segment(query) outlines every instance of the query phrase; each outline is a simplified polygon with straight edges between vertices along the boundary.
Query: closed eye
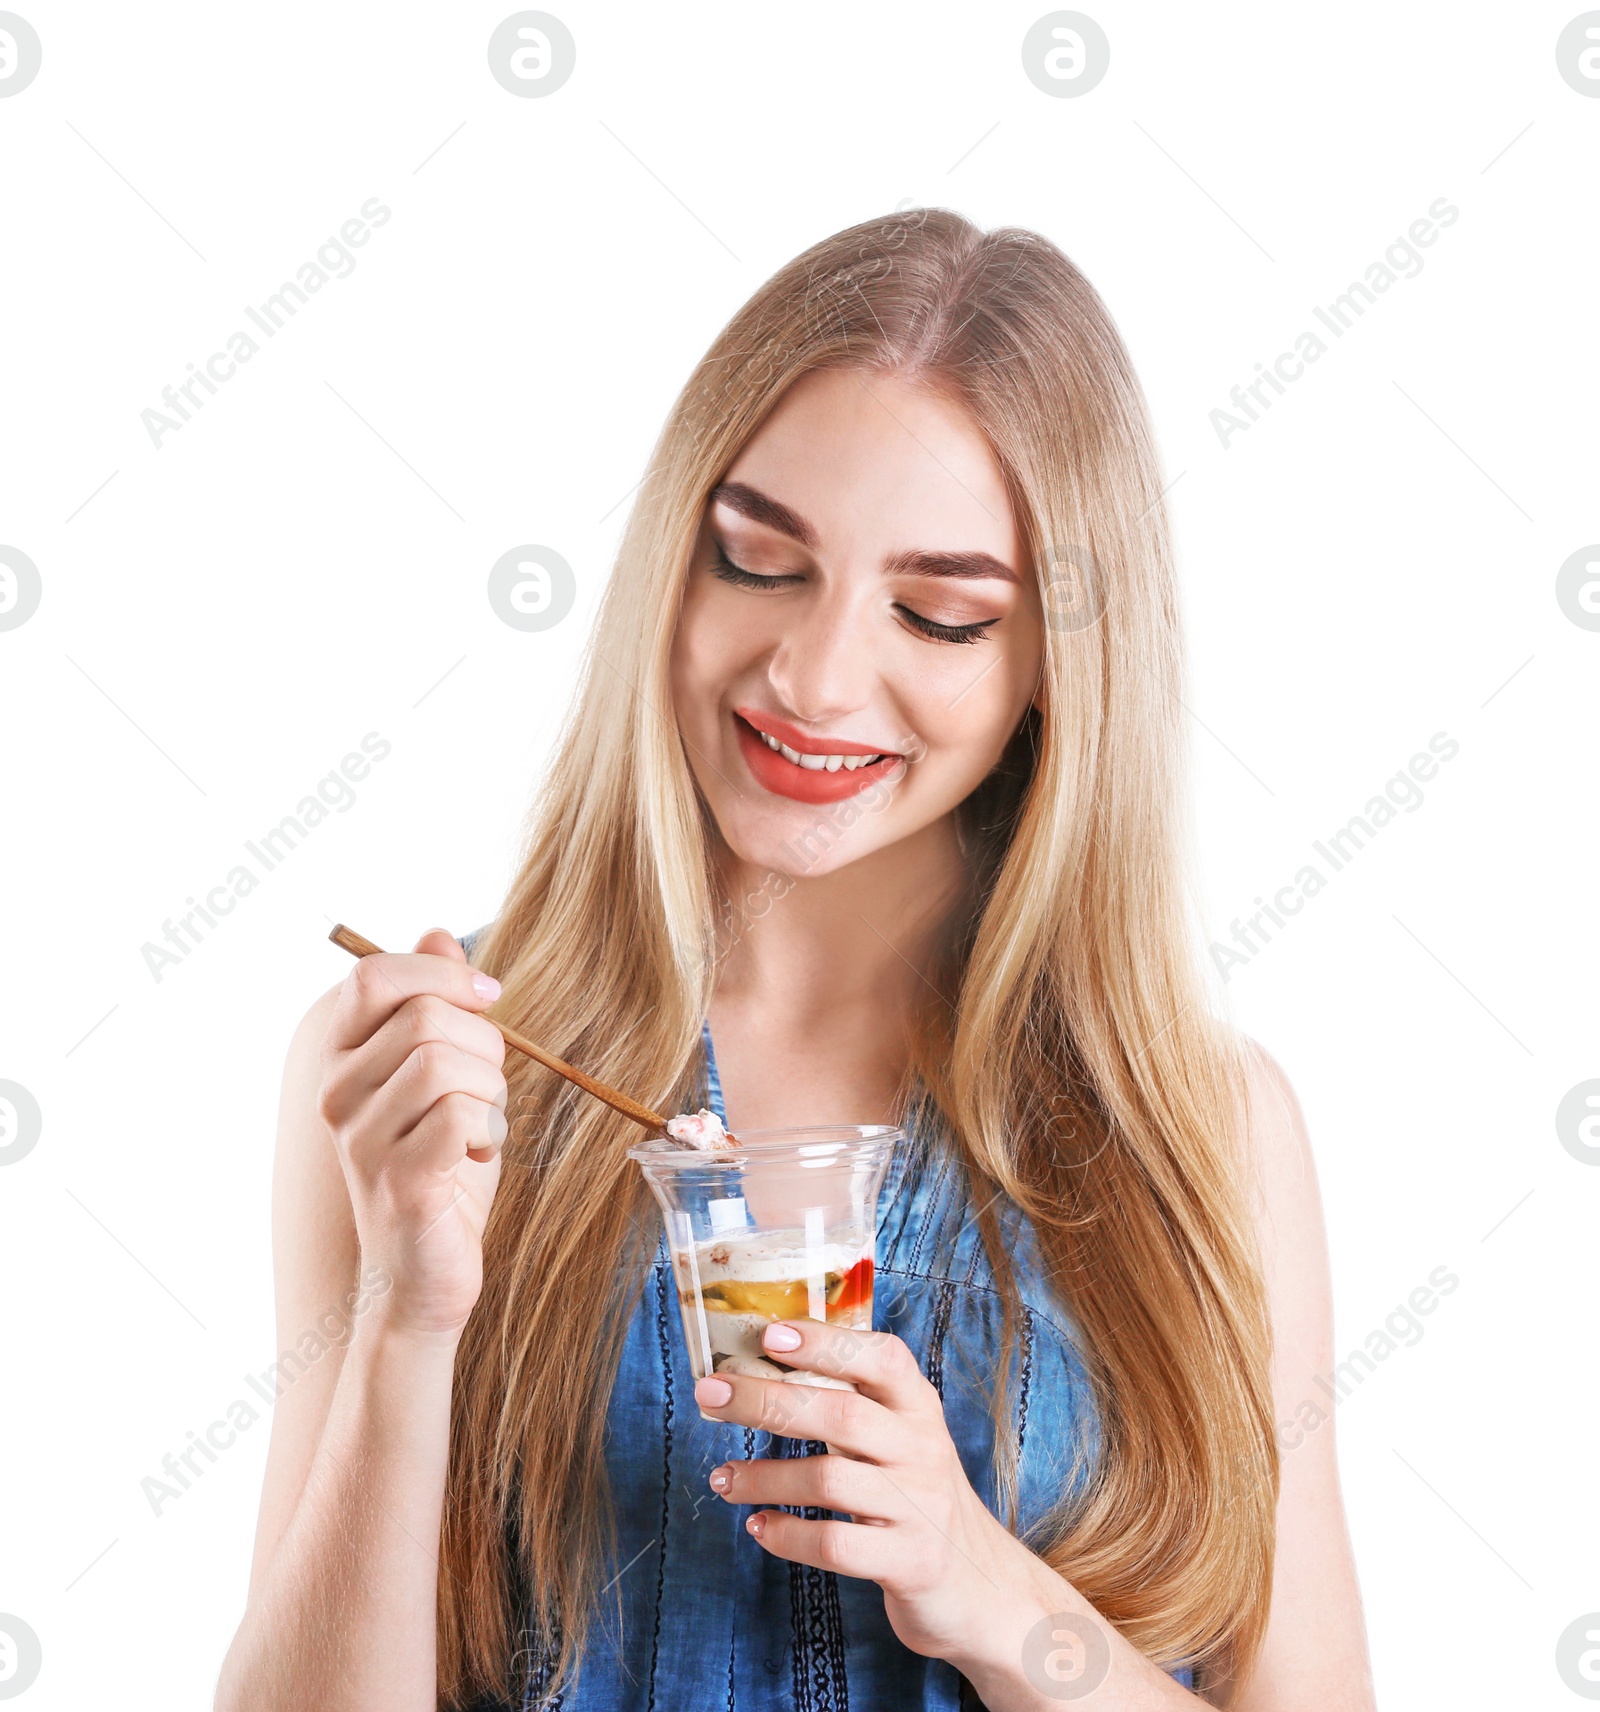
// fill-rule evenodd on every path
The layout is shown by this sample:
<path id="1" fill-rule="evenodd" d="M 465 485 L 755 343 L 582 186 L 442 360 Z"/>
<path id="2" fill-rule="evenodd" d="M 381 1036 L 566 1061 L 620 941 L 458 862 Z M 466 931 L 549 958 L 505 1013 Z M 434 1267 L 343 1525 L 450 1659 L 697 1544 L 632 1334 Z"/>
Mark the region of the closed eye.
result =
<path id="1" fill-rule="evenodd" d="M 734 586 L 764 590 L 774 589 L 790 583 L 805 580 L 797 574 L 770 576 L 749 571 L 732 563 L 725 556 L 720 558 L 710 567 L 713 574 Z"/>
<path id="2" fill-rule="evenodd" d="M 928 618 L 897 602 L 894 609 L 913 630 L 928 639 L 943 643 L 970 644 L 984 640 L 997 619 L 976 622 L 958 626 L 946 625 Z M 752 572 L 734 564 L 723 555 L 710 567 L 712 574 L 733 586 L 760 591 L 774 590 L 805 579 L 799 573 L 773 576 Z"/>
<path id="3" fill-rule="evenodd" d="M 975 643 L 985 639 L 990 629 L 998 620 L 981 621 L 959 626 L 949 626 L 927 618 L 896 602 L 895 609 L 914 629 L 930 639 L 941 642 L 967 644 Z"/>

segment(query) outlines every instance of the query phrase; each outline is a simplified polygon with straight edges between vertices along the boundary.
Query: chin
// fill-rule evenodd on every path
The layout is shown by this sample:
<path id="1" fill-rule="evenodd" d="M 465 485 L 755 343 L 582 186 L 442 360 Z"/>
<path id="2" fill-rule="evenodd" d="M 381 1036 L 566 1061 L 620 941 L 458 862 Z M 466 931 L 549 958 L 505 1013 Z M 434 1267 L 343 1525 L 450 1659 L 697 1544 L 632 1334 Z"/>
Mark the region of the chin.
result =
<path id="1" fill-rule="evenodd" d="M 895 839 L 859 801 L 850 812 L 843 812 L 845 805 L 822 807 L 794 805 L 795 812 L 765 813 L 741 802 L 730 816 L 715 815 L 722 838 L 734 856 L 750 867 L 775 872 L 794 880 L 818 878 L 848 865 Z"/>

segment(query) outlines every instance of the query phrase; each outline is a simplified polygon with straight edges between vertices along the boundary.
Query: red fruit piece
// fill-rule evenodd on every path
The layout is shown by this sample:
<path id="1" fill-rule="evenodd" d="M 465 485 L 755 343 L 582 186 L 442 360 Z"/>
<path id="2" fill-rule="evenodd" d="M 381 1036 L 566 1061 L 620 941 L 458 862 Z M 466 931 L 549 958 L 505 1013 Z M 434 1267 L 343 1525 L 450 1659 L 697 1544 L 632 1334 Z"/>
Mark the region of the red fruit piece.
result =
<path id="1" fill-rule="evenodd" d="M 871 1299 L 874 1275 L 874 1261 L 864 1256 L 844 1273 L 835 1291 L 829 1293 L 828 1307 L 842 1317 L 855 1311 Z"/>

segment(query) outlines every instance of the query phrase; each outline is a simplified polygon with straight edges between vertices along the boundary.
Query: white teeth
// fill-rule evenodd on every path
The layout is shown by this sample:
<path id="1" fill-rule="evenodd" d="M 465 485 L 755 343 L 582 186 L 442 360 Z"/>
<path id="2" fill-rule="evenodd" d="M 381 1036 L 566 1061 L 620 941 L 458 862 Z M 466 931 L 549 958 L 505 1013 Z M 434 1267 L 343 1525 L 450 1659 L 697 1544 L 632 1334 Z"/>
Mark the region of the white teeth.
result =
<path id="1" fill-rule="evenodd" d="M 834 772 L 842 769 L 853 771 L 883 759 L 883 755 L 821 755 L 803 754 L 783 744 L 770 734 L 757 731 L 763 742 L 772 750 L 781 754 L 792 763 L 806 770 L 823 770 Z"/>

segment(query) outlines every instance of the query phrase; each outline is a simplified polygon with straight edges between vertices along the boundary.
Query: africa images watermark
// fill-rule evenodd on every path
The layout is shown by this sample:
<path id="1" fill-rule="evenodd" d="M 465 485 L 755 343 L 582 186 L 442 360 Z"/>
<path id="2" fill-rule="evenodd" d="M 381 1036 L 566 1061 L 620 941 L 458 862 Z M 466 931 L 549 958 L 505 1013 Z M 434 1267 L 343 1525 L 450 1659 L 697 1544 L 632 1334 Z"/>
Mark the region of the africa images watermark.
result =
<path id="1" fill-rule="evenodd" d="M 1329 1419 L 1340 1403 L 1348 1399 L 1382 1362 L 1399 1349 L 1416 1346 L 1427 1331 L 1420 1317 L 1436 1313 L 1442 1297 L 1451 1295 L 1459 1288 L 1459 1277 L 1442 1264 L 1431 1270 L 1426 1283 L 1410 1291 L 1405 1303 L 1397 1303 L 1381 1324 L 1367 1335 L 1360 1348 L 1352 1349 L 1327 1375 L 1315 1374 L 1312 1381 L 1322 1395 L 1301 1400 L 1289 1420 L 1278 1422 L 1275 1430 L 1281 1452 L 1296 1448 Z"/>
<path id="2" fill-rule="evenodd" d="M 293 281 L 286 280 L 257 307 L 245 305 L 243 312 L 264 339 L 271 340 L 330 279 L 346 279 L 357 267 L 353 250 L 365 246 L 373 232 L 389 221 L 392 211 L 375 196 L 362 203 L 358 215 L 344 222 L 337 237 L 327 237 L 311 259 L 300 266 Z M 163 410 L 147 407 L 140 418 L 156 450 L 162 450 L 163 437 L 180 430 L 206 402 L 195 389 L 215 397 L 220 383 L 228 381 L 262 348 L 249 331 L 241 329 L 227 337 L 225 350 L 214 351 L 202 366 L 188 363 L 189 377 L 162 390 Z"/>
<path id="3" fill-rule="evenodd" d="M 259 1374 L 244 1374 L 244 1385 L 267 1410 L 281 1395 L 333 1348 L 342 1348 L 351 1338 L 355 1320 L 369 1310 L 373 1299 L 392 1289 L 392 1276 L 380 1266 L 368 1266 L 361 1273 L 358 1288 L 348 1293 L 342 1306 L 330 1309 Z M 200 1434 L 190 1429 L 185 1446 L 162 1457 L 161 1474 L 144 1476 L 140 1487 L 158 1519 L 166 1505 L 182 1497 L 228 1447 L 261 1418 L 262 1412 L 249 1397 L 238 1396 Z"/>
<path id="4" fill-rule="evenodd" d="M 1060 1700 L 1080 1699 L 1092 1695 L 1107 1678 L 1112 1665 L 1109 1641 L 1103 1626 L 1085 1612 L 1062 1612 L 1044 1616 L 1033 1625 L 1023 1639 L 1020 1656 L 1021 1669 L 1031 1686 L 1046 1698 Z"/>
<path id="5" fill-rule="evenodd" d="M 1383 1364 L 1401 1349 L 1415 1347 L 1427 1333 L 1423 1319 L 1437 1312 L 1442 1298 L 1455 1294 L 1460 1284 L 1459 1276 L 1442 1264 L 1433 1268 L 1424 1284 L 1417 1286 L 1388 1312 L 1381 1323 L 1327 1373 L 1313 1372 L 1310 1381 L 1311 1394 L 1304 1397 L 1274 1427 L 1280 1470 L 1283 1458 L 1308 1442 Z M 1258 1495 L 1271 1483 L 1271 1468 L 1256 1457 L 1242 1455 L 1235 1465 L 1219 1474 L 1218 1491 L 1226 1501 L 1242 1501 Z"/>
<path id="6" fill-rule="evenodd" d="M 246 840 L 244 847 L 262 871 L 259 877 L 251 865 L 242 862 L 230 869 L 222 882 L 205 893 L 203 902 L 191 895 L 187 900 L 190 909 L 175 923 L 170 919 L 163 922 L 164 945 L 147 941 L 140 949 L 147 968 L 158 985 L 167 967 L 177 967 L 204 938 L 200 924 L 213 929 L 219 925 L 217 917 L 231 915 L 239 900 L 249 895 L 331 812 L 346 813 L 358 800 L 354 784 L 366 778 L 372 765 L 387 758 L 393 749 L 388 739 L 370 731 L 360 741 L 360 753 L 346 753 L 339 766 L 319 780 L 315 792 L 302 798 L 294 814 L 285 816 L 256 840 Z"/>
<path id="7" fill-rule="evenodd" d="M 1342 869 L 1384 828 L 1396 819 L 1398 812 L 1414 813 L 1426 799 L 1420 785 L 1435 778 L 1440 764 L 1452 760 L 1459 752 L 1459 743 L 1442 731 L 1428 739 L 1428 753 L 1419 752 L 1385 784 L 1383 794 L 1370 797 L 1363 811 L 1323 840 L 1313 840 L 1313 847 L 1334 873 Z M 1231 978 L 1230 971 L 1251 961 L 1273 937 L 1265 922 L 1282 928 L 1303 909 L 1306 902 L 1326 887 L 1332 877 L 1311 861 L 1299 868 L 1291 881 L 1277 889 L 1269 905 L 1261 895 L 1254 899 L 1259 911 L 1245 923 L 1235 919 L 1230 925 L 1232 945 L 1212 941 L 1209 951 L 1225 985 Z"/>
<path id="8" fill-rule="evenodd" d="M 1398 280 L 1415 278 L 1425 266 L 1421 250 L 1436 244 L 1440 231 L 1456 223 L 1460 211 L 1441 195 L 1428 206 L 1427 215 L 1412 222 L 1403 237 L 1395 237 L 1379 259 L 1367 267 L 1361 280 L 1354 280 L 1325 306 L 1314 305 L 1310 313 L 1333 339 L 1341 338 Z M 1269 365 L 1256 363 L 1257 377 L 1231 389 L 1231 409 L 1213 408 L 1208 417 L 1225 451 L 1233 438 L 1255 424 L 1274 402 L 1269 393 L 1280 396 L 1331 348 L 1318 331 L 1309 328 L 1294 338 L 1293 349 L 1281 352 Z"/>

